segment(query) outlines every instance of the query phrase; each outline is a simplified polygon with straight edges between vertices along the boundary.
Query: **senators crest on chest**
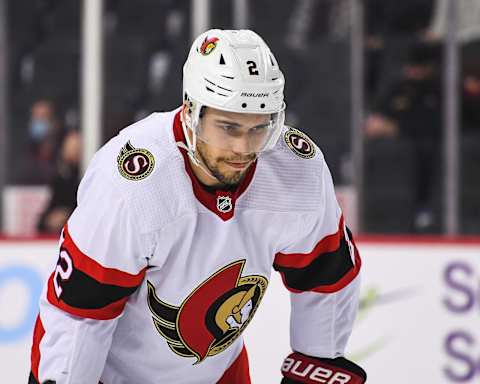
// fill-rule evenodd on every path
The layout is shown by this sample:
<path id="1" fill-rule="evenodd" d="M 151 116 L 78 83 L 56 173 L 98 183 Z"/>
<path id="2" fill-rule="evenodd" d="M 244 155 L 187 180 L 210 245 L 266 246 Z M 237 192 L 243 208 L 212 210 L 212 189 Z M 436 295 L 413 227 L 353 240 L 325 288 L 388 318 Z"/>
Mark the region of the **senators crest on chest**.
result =
<path id="1" fill-rule="evenodd" d="M 200 363 L 208 357 L 220 353 L 230 346 L 241 334 L 252 318 L 264 294 L 269 281 L 261 275 L 241 275 L 247 260 L 238 260 L 220 269 L 207 278 L 198 286 L 179 304 L 167 303 L 158 296 L 155 287 L 151 282 L 147 280 L 148 292 L 148 305 L 152 315 L 152 321 L 160 337 L 164 339 L 173 353 L 186 358 L 196 358 L 196 363 Z"/>

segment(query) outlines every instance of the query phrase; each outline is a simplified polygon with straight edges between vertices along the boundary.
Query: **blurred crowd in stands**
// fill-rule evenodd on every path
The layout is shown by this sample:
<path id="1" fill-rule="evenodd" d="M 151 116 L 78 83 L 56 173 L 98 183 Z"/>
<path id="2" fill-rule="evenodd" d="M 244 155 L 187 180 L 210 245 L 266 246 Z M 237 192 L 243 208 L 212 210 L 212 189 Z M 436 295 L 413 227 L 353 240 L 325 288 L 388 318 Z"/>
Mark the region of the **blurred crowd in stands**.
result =
<path id="1" fill-rule="evenodd" d="M 448 18 L 448 0 L 364 0 L 365 10 L 365 174 L 365 194 L 363 203 L 366 232 L 413 233 L 440 233 L 442 208 L 441 187 L 445 167 L 442 161 L 443 93 L 443 50 Z M 20 155 L 20 161 L 9 169 L 8 182 L 12 184 L 49 184 L 52 191 L 51 200 L 39 220 L 38 229 L 43 232 L 57 232 L 75 206 L 75 192 L 80 174 L 79 168 L 81 145 L 79 114 L 81 0 L 9 0 L 8 5 L 9 59 L 9 128 L 9 151 Z M 352 175 L 350 131 L 351 123 L 351 0 L 249 0 L 249 28 L 256 30 L 269 43 L 286 75 L 287 122 L 307 132 L 319 145 L 325 154 L 337 184 L 350 184 Z M 105 40 L 104 65 L 103 141 L 107 140 L 128 124 L 154 111 L 174 109 L 181 101 L 182 66 L 190 45 L 190 0 L 105 0 L 104 23 Z M 459 90 L 461 138 L 461 224 L 463 233 L 480 233 L 480 43 L 480 0 L 460 0 L 458 7 L 458 34 L 460 45 L 461 67 Z M 234 28 L 233 1 L 211 0 L 211 25 L 221 28 Z"/>

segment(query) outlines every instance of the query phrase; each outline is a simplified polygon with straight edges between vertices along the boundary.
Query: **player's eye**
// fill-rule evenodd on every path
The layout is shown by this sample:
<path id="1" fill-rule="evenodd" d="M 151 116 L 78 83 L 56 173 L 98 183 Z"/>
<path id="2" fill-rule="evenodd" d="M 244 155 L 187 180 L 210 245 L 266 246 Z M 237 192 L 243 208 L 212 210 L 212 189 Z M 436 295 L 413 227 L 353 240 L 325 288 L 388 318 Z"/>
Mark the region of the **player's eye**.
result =
<path id="1" fill-rule="evenodd" d="M 237 136 L 242 133 L 238 127 L 238 126 L 227 124 L 222 124 L 218 126 L 223 132 L 231 136 Z"/>
<path id="2" fill-rule="evenodd" d="M 269 127 L 270 127 L 270 123 L 266 123 L 268 124 L 261 125 L 254 127 L 249 130 L 249 133 L 253 135 L 260 135 L 266 133 Z"/>
<path id="3" fill-rule="evenodd" d="M 228 132 L 230 132 L 234 131 L 238 129 L 236 126 L 232 126 L 232 125 L 225 124 L 224 126 L 223 124 L 223 129 Z"/>

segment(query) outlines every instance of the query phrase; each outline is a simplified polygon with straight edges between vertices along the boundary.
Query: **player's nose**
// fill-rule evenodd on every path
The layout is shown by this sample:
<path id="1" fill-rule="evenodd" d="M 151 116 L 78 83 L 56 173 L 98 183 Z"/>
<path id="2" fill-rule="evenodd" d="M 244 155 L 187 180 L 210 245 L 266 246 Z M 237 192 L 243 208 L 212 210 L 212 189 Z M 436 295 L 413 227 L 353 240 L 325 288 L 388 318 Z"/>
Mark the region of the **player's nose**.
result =
<path id="1" fill-rule="evenodd" d="M 233 139 L 231 150 L 232 148 L 232 151 L 238 154 L 248 154 L 252 152 L 251 144 L 249 139 L 245 134 L 244 136 Z"/>

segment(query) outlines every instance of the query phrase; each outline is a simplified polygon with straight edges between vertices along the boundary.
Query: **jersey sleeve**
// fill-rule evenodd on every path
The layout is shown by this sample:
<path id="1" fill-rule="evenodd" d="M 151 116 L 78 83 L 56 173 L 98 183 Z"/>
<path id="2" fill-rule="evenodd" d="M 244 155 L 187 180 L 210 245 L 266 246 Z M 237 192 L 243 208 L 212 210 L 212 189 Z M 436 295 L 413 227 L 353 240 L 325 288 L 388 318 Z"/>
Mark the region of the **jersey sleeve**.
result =
<path id="1" fill-rule="evenodd" d="M 149 252 L 147 240 L 137 231 L 136 218 L 131 206 L 109 178 L 93 167 L 88 170 L 79 187 L 77 207 L 63 229 L 59 243 L 57 263 L 45 286 L 40 302 L 40 312 L 35 327 L 31 358 L 33 378 L 41 383 L 47 380 L 53 380 L 57 383 L 98 383 L 104 366 L 118 318 L 122 313 L 128 299 L 144 280 Z"/>
<path id="2" fill-rule="evenodd" d="M 290 245 L 275 255 L 273 268 L 279 272 L 286 287 L 291 292 L 291 346 L 293 350 L 307 355 L 328 358 L 332 358 L 343 355 L 345 347 L 351 331 L 358 306 L 359 294 L 359 274 L 361 266 L 361 260 L 350 231 L 346 225 L 335 196 L 332 179 L 327 166 L 324 164 L 321 176 L 321 187 L 322 205 L 317 212 L 302 215 L 297 226 L 297 235 Z"/>

